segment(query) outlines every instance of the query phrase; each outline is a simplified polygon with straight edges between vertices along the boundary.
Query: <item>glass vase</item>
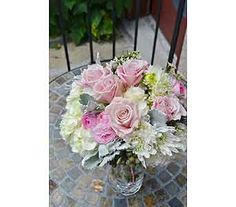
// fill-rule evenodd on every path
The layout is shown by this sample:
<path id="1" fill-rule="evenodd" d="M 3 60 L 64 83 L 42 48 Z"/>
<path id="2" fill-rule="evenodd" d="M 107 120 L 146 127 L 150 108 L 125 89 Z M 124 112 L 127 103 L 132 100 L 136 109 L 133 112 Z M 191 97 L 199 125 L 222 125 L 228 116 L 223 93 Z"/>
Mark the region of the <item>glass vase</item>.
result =
<path id="1" fill-rule="evenodd" d="M 134 194 L 138 192 L 140 189 L 142 185 L 144 176 L 144 168 L 140 165 L 131 166 L 127 165 L 118 165 L 115 167 L 110 167 L 109 171 L 108 178 L 109 183 L 114 191 L 118 193 L 120 193 L 125 196 L 129 196 Z"/>

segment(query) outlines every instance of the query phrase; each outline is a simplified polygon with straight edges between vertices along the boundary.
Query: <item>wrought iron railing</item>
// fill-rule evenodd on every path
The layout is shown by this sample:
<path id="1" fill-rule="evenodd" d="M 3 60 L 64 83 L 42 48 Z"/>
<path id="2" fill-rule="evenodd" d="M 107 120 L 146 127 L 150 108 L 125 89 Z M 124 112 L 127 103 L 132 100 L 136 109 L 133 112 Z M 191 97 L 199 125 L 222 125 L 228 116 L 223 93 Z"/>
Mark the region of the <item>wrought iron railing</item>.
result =
<path id="1" fill-rule="evenodd" d="M 179 35 L 180 27 L 183 16 L 184 9 L 186 1 L 187 0 L 180 0 L 179 2 L 175 24 L 173 31 L 172 38 L 170 44 L 170 48 L 167 63 L 173 63 L 174 56 Z M 65 53 L 65 57 L 67 65 L 67 69 L 68 71 L 72 70 L 70 64 L 70 59 L 68 50 L 67 45 L 67 40 L 66 33 L 64 27 L 64 20 L 63 15 L 62 0 L 57 0 L 57 4 L 59 16 L 59 25 L 62 35 L 62 39 Z M 151 64 L 153 64 L 156 51 L 156 45 L 157 39 L 160 23 L 161 16 L 162 4 L 164 0 L 157 0 L 157 13 L 155 19 L 156 17 L 155 33 L 153 43 L 151 60 Z M 91 14 L 92 12 L 90 8 L 91 8 L 91 1 L 93 0 L 87 0 L 88 15 L 87 16 L 88 34 L 89 40 L 90 62 L 90 63 L 94 63 L 93 42 L 92 34 L 91 29 Z M 101 60 L 101 62 L 105 62 L 110 60 L 114 58 L 116 54 L 116 32 L 115 34 L 116 11 L 115 6 L 116 0 L 111 0 L 112 2 L 112 19 L 113 23 L 112 36 L 112 58 Z M 140 11 L 141 0 L 136 0 L 136 7 L 135 22 L 134 41 L 134 45 L 133 49 L 137 51 L 137 43 L 138 31 Z"/>

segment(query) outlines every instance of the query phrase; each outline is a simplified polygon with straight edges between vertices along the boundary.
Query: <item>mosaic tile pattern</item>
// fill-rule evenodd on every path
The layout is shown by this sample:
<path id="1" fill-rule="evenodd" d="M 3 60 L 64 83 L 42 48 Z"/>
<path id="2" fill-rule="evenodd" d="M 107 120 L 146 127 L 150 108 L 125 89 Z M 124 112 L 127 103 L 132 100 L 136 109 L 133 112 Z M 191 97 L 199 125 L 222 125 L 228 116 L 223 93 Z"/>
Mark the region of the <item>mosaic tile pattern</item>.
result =
<path id="1" fill-rule="evenodd" d="M 79 69 L 75 70 L 75 71 L 67 73 L 50 83 L 49 102 L 50 109 L 49 122 L 49 137 L 50 141 L 49 152 L 49 167 L 50 171 L 49 176 L 50 207 L 187 207 L 187 178 L 186 153 L 182 153 L 176 157 L 176 159 L 165 167 L 147 169 L 141 190 L 133 196 L 125 197 L 114 192 L 109 185 L 107 181 L 108 169 L 97 169 L 93 171 L 84 170 L 80 164 L 81 158 L 78 154 L 72 153 L 70 147 L 61 138 L 59 131 L 59 126 L 61 119 L 61 115 L 65 112 L 64 108 L 66 103 L 65 99 L 69 92 L 74 75 L 80 73 Z M 102 187 L 97 188 L 93 188 L 92 183 L 95 183 L 99 181 Z"/>

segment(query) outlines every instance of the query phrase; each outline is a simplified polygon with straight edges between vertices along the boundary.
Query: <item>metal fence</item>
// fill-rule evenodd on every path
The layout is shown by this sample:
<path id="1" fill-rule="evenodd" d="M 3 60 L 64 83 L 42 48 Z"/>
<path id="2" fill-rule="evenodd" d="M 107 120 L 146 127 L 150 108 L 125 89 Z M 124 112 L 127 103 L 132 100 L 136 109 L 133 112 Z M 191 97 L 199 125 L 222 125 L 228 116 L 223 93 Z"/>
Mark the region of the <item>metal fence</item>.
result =
<path id="1" fill-rule="evenodd" d="M 186 1 L 187 0 L 180 0 L 179 3 L 174 27 L 171 41 L 169 54 L 167 60 L 167 64 L 169 63 L 173 63 L 173 60 L 174 56 L 179 35 L 180 27 Z M 67 46 L 67 39 L 66 34 L 64 28 L 63 10 L 62 5 L 62 0 L 57 0 L 58 11 L 59 15 L 59 26 L 62 33 L 62 39 L 65 53 L 65 57 L 67 65 L 67 70 L 69 71 L 73 70 L 70 65 L 70 59 Z M 157 13 L 155 18 L 156 22 L 155 29 L 155 33 L 153 43 L 151 60 L 151 64 L 153 64 L 156 51 L 156 45 L 159 28 L 160 18 L 161 20 L 161 16 L 162 2 L 165 0 L 157 0 Z M 91 14 L 92 12 L 90 8 L 91 8 L 91 1 L 93 0 L 88 0 L 87 3 L 88 14 L 87 16 L 88 34 L 89 40 L 90 62 L 91 64 L 95 62 L 94 60 L 93 45 L 93 41 L 91 29 Z M 105 62 L 110 60 L 114 58 L 116 54 L 116 35 L 115 31 L 116 15 L 116 10 L 115 6 L 116 0 L 111 0 L 112 2 L 112 19 L 113 23 L 112 42 L 112 58 L 108 59 L 101 60 L 101 62 Z M 138 31 L 140 11 L 141 0 L 136 0 L 136 7 L 135 20 L 134 43 L 133 50 L 136 51 L 137 49 L 137 43 Z"/>

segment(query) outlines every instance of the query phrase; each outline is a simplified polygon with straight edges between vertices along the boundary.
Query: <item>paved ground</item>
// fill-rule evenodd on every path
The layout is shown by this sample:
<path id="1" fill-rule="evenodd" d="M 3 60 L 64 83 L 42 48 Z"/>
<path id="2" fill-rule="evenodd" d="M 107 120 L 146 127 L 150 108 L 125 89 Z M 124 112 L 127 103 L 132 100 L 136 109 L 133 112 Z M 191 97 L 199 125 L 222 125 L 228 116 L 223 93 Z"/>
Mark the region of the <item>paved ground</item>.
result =
<path id="1" fill-rule="evenodd" d="M 166 167 L 155 168 L 147 170 L 141 190 L 134 196 L 128 197 L 126 198 L 113 192 L 107 181 L 107 169 L 97 169 L 93 171 L 88 171 L 82 168 L 81 163 L 80 165 L 81 158 L 78 154 L 72 153 L 70 148 L 61 138 L 59 131 L 59 124 L 61 120 L 61 116 L 64 112 L 64 108 L 66 103 L 65 99 L 69 91 L 69 87 L 72 82 L 73 76 L 79 74 L 79 69 L 62 76 L 54 81 L 50 83 L 50 95 L 49 99 L 50 103 L 50 150 L 49 154 L 50 160 L 50 184 L 50 206 L 53 207 L 123 207 L 187 207 L 187 195 L 186 191 L 187 187 L 187 180 L 186 153 L 180 154 L 177 156 L 175 160 Z M 100 181 L 101 192 L 95 192 L 93 185 L 94 181 Z"/>
<path id="2" fill-rule="evenodd" d="M 155 21 L 151 16 L 147 16 L 139 19 L 139 31 L 138 35 L 137 48 L 141 53 L 143 58 L 150 62 L 151 58 L 155 27 Z M 116 55 L 120 55 L 122 52 L 133 49 L 134 35 L 134 21 L 124 20 L 121 25 L 117 33 Z M 59 49 L 50 49 L 49 65 L 50 69 L 49 71 L 51 80 L 66 71 L 66 64 L 65 60 L 64 49 L 63 48 Z M 89 44 L 87 43 L 81 45 L 77 47 L 72 43 L 68 43 L 69 56 L 70 55 L 71 68 L 75 68 L 79 66 L 84 65 L 89 63 Z M 169 45 L 167 41 L 160 30 L 159 30 L 157 42 L 155 58 L 154 65 L 165 67 L 167 61 L 169 49 Z M 99 52 L 102 59 L 106 59 L 111 58 L 112 50 L 112 43 L 106 42 L 94 43 L 94 53 Z M 186 77 L 187 58 L 186 57 L 186 40 L 185 40 L 182 52 L 179 66 L 179 70 L 183 72 Z"/>

